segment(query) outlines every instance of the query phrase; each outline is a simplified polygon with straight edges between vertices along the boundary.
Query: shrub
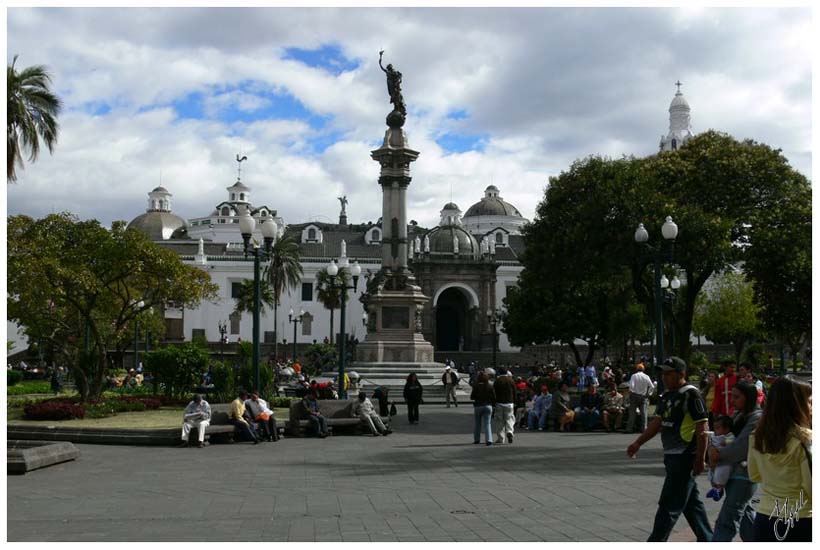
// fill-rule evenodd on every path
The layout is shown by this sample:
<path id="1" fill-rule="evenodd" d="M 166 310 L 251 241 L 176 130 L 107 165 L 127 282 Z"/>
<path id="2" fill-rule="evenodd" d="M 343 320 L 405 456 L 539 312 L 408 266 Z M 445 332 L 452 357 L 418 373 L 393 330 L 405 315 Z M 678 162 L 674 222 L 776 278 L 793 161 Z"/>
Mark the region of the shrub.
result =
<path id="1" fill-rule="evenodd" d="M 303 369 L 312 377 L 323 372 L 336 370 L 338 362 L 338 355 L 337 346 L 328 344 L 318 343 L 310 346 L 305 353 L 305 360 L 303 364 Z"/>
<path id="2" fill-rule="evenodd" d="M 40 393 L 52 393 L 51 387 L 49 382 L 33 380 L 27 380 L 29 381 L 24 381 L 15 386 L 7 388 L 7 395 L 20 395 Z"/>
<path id="3" fill-rule="evenodd" d="M 264 363 L 260 362 L 259 367 L 260 388 L 256 387 L 256 371 L 249 360 L 240 370 L 239 377 L 240 383 L 245 390 L 249 391 L 256 389 L 260 390 L 260 395 L 269 395 L 271 384 L 273 380 L 273 373 L 271 367 Z"/>
<path id="4" fill-rule="evenodd" d="M 235 375 L 233 366 L 228 364 L 216 362 L 212 364 L 211 371 L 212 381 L 214 385 L 214 399 L 218 402 L 226 402 L 230 401 L 234 398 L 235 386 L 234 381 Z"/>
<path id="5" fill-rule="evenodd" d="M 21 371 L 13 370 L 7 370 L 7 386 L 11 387 L 17 384 L 22 381 L 23 377 L 23 373 Z"/>
<path id="6" fill-rule="evenodd" d="M 268 402 L 270 408 L 289 408 L 292 402 L 301 400 L 299 398 L 291 397 L 281 397 L 277 396 L 271 398 Z"/>
<path id="7" fill-rule="evenodd" d="M 177 347 L 171 346 L 144 354 L 144 362 L 147 370 L 153 374 L 157 383 L 163 386 L 167 397 L 178 397 L 187 393 L 198 384 L 208 364 L 209 354 L 207 350 L 193 343 L 189 342 Z"/>
<path id="8" fill-rule="evenodd" d="M 31 420 L 67 420 L 76 418 L 81 419 L 85 416 L 85 409 L 82 405 L 56 400 L 52 400 L 36 404 L 29 405 L 24 408 L 24 418 Z"/>

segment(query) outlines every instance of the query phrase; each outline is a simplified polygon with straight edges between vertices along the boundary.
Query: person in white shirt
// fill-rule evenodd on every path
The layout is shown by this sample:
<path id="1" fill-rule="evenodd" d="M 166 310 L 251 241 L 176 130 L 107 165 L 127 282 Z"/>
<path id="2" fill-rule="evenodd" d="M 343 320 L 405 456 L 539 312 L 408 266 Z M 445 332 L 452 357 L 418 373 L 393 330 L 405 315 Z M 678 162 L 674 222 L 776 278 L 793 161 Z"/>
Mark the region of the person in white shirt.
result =
<path id="1" fill-rule="evenodd" d="M 393 432 L 386 427 L 378 414 L 377 415 L 372 403 L 366 396 L 366 392 L 360 392 L 358 396 L 358 401 L 353 405 L 352 414 L 359 417 L 368 428 L 373 436 L 381 435 L 386 436 Z"/>
<path id="2" fill-rule="evenodd" d="M 646 429 L 648 421 L 647 402 L 649 396 L 655 390 L 655 384 L 649 376 L 644 373 L 644 365 L 640 362 L 636 367 L 636 372 L 629 378 L 629 411 L 626 432 L 642 433 Z M 635 428 L 636 418 L 640 418 L 637 430 Z"/>
<path id="3" fill-rule="evenodd" d="M 183 416 L 183 422 L 181 438 L 182 442 L 180 446 L 187 447 L 190 432 L 192 428 L 196 427 L 198 432 L 198 447 L 202 448 L 204 444 L 205 429 L 209 426 L 211 415 L 211 409 L 209 404 L 199 394 L 195 394 L 192 400 L 185 409 Z"/>

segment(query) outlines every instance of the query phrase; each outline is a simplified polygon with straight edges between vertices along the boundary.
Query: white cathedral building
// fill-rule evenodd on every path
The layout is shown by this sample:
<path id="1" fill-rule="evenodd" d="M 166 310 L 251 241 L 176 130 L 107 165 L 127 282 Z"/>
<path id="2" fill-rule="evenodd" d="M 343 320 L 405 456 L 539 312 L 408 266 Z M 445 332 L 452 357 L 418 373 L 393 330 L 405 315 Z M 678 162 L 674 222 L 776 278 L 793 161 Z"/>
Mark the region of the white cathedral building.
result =
<path id="1" fill-rule="evenodd" d="M 253 277 L 253 260 L 244 257 L 238 217 L 247 208 L 257 221 L 255 238 L 261 243 L 260 221 L 272 216 L 280 235 L 289 234 L 301 245 L 303 276 L 298 288 L 285 291 L 280 304 L 277 327 L 273 326 L 273 312 L 266 308 L 259 334 L 264 343 L 273 343 L 274 333 L 279 342 L 293 343 L 295 325 L 297 343 L 321 341 L 330 334 L 330 313 L 316 298 L 316 274 L 340 256 L 344 242 L 349 259 L 358 261 L 365 273 L 378 271 L 381 264 L 381 225 L 370 223 L 349 224 L 344 209 L 337 224 L 321 222 L 290 223 L 270 206 L 251 202 L 252 189 L 238 178 L 209 214 L 185 220 L 171 211 L 171 192 L 160 186 L 148 193 L 148 209 L 128 225 L 146 233 L 153 241 L 178 253 L 184 262 L 206 269 L 219 289 L 218 303 L 203 302 L 196 310 L 167 310 L 168 338 L 188 340 L 197 335 L 219 342 L 219 323 L 227 324 L 229 340 L 252 340 L 251 314 L 235 315 L 235 296 L 242 281 Z M 509 287 L 514 286 L 523 267 L 519 260 L 524 247 L 521 229 L 528 222 L 515 206 L 503 200 L 496 185 L 488 186 L 482 198 L 463 212 L 452 202 L 443 206 L 438 227 L 427 229 L 412 224 L 407 233 L 412 241 L 410 264 L 423 291 L 431 300 L 423 315 L 423 331 L 437 351 L 492 351 L 493 332 L 487 313 L 501 309 Z M 677 150 L 691 138 L 690 109 L 679 87 L 669 107 L 669 132 L 661 138 L 660 151 Z M 363 307 L 358 298 L 365 285 L 360 283 L 358 294 L 349 296 L 345 332 L 363 341 L 366 332 Z M 498 351 L 517 351 L 499 329 Z M 288 313 L 302 314 L 302 324 L 290 324 Z M 334 330 L 339 333 L 339 312 L 334 310 Z"/>

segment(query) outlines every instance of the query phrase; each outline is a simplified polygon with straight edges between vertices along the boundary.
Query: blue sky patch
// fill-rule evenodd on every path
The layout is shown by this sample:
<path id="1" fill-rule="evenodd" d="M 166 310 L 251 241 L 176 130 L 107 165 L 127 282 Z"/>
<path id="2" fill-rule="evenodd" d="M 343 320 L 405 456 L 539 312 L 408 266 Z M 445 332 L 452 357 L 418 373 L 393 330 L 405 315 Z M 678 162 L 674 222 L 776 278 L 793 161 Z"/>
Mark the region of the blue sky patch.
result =
<path id="1" fill-rule="evenodd" d="M 342 53 L 341 49 L 338 44 L 326 44 L 318 49 L 310 50 L 293 47 L 286 49 L 283 59 L 291 59 L 311 67 L 322 68 L 335 75 L 354 70 L 360 66 L 358 61 L 347 59 Z"/>
<path id="2" fill-rule="evenodd" d="M 485 133 L 479 134 L 465 134 L 450 132 L 439 135 L 435 140 L 436 143 L 448 153 L 460 153 L 468 151 L 483 151 L 487 142 L 489 135 Z"/>
<path id="3" fill-rule="evenodd" d="M 111 111 L 112 107 L 107 103 L 103 101 L 94 101 L 81 104 L 78 108 L 78 110 L 84 113 L 94 116 L 102 116 L 107 114 Z"/>
<path id="4" fill-rule="evenodd" d="M 453 110 L 449 112 L 446 116 L 446 118 L 454 120 L 463 120 L 469 118 L 469 113 L 464 109 L 456 109 L 458 110 Z"/>

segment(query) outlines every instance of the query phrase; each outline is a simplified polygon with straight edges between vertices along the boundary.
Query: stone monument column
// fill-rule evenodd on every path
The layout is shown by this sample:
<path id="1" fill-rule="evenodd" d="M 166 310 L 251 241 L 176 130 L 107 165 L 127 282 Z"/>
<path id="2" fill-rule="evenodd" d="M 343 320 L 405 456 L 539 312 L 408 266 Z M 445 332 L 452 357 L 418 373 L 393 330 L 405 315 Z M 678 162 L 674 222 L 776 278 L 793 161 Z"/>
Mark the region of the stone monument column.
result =
<path id="1" fill-rule="evenodd" d="M 364 363 L 399 363 L 408 367 L 433 362 L 433 346 L 422 337 L 421 313 L 429 299 L 415 283 L 415 277 L 408 267 L 408 238 L 406 204 L 408 187 L 411 181 L 410 166 L 418 157 L 419 152 L 410 148 L 403 128 L 406 118 L 406 111 L 401 93 L 401 74 L 390 65 L 383 67 L 379 64 L 387 76 L 387 85 L 393 109 L 386 117 L 387 128 L 382 145 L 371 153 L 372 159 L 380 164 L 378 183 L 382 191 L 382 265 L 380 271 L 367 283 L 367 292 L 360 297 L 370 318 L 375 318 L 375 323 L 369 327 L 365 340 L 357 348 L 357 360 Z"/>

